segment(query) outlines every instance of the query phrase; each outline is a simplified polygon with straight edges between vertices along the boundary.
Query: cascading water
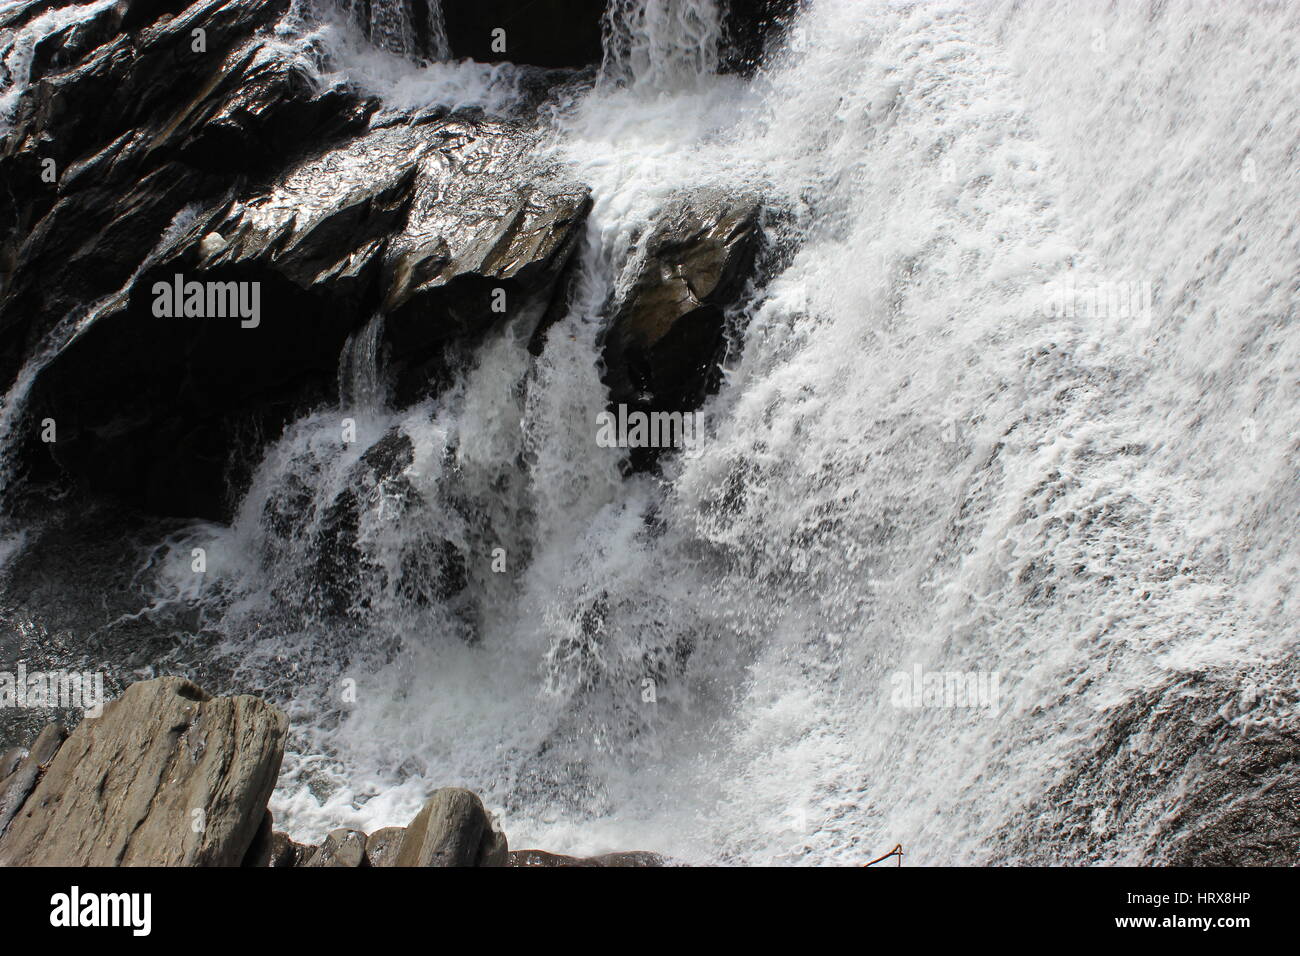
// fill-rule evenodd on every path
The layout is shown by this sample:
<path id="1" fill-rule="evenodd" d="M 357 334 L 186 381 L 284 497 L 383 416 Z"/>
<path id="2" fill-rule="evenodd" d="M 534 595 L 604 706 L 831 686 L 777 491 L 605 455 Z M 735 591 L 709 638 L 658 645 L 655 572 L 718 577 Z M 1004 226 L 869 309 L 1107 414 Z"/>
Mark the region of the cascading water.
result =
<path id="1" fill-rule="evenodd" d="M 553 111 L 548 149 L 593 188 L 594 203 L 571 306 L 533 359 L 525 316 L 496 329 L 441 396 L 406 409 L 389 405 L 376 322 L 352 338 L 340 363 L 340 402 L 299 420 L 265 453 L 231 527 L 200 525 L 166 543 L 153 607 L 192 606 L 223 643 L 201 653 L 231 662 L 229 683 L 283 699 L 297 734 L 272 805 L 279 825 L 308 840 L 334 827 L 405 824 L 433 786 L 469 785 L 501 816 L 512 843 L 580 853 L 643 847 L 695 862 L 859 863 L 903 842 L 913 863 L 1168 860 L 1217 809 L 1190 819 L 1186 809 L 1239 740 L 1261 726 L 1294 733 L 1297 468 L 1297 149 L 1296 8 L 1181 4 L 939 4 L 812 0 L 785 41 L 787 48 L 754 80 L 715 75 L 720 9 L 706 0 L 615 0 L 602 78 Z M 699 456 L 666 459 L 663 475 L 622 477 L 618 451 L 594 445 L 595 418 L 609 398 L 599 373 L 601 322 L 637 238 L 668 196 L 701 185 L 764 195 L 780 264 L 752 294 L 718 394 L 705 404 L 708 440 Z M 993 698 L 976 707 L 913 706 L 914 674 L 978 675 Z M 424 71 L 400 95 L 461 101 L 464 76 Z M 211 561 L 197 583 L 188 557 L 200 545 Z M 1236 95 L 1217 95 L 1197 78 L 1209 69 Z"/>
<path id="2" fill-rule="evenodd" d="M 346 13 L 365 30 L 366 34 L 375 45 L 391 53 L 414 60 L 427 59 L 438 61 L 448 59 L 450 52 L 441 0 L 339 0 Z M 427 40 L 422 39 L 422 33 L 427 34 Z"/>
<path id="3" fill-rule="evenodd" d="M 606 12 L 604 31 L 605 54 L 601 73 L 605 80 L 661 88 L 692 82 L 717 73 L 722 26 L 721 10 L 717 0 L 612 0 Z"/>

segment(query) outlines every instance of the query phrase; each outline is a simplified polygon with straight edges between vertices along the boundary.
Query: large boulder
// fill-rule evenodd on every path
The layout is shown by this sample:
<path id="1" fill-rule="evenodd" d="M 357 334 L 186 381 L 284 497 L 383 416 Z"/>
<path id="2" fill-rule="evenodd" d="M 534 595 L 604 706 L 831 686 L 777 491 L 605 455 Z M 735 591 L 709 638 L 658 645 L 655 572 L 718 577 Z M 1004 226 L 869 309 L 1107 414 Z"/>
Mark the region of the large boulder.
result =
<path id="1" fill-rule="evenodd" d="M 727 309 L 737 304 L 753 273 L 760 236 L 760 204 L 756 199 L 711 189 L 687 192 L 669 202 L 639 240 L 617 289 L 604 342 L 604 357 L 611 404 L 643 411 L 687 411 L 696 408 L 709 390 L 716 387 Z"/>
<path id="2" fill-rule="evenodd" d="M 133 684 L 97 718 L 85 718 L 62 745 L 0 840 L 0 865 L 89 866 L 142 865 L 238 866 L 245 860 L 263 824 L 267 803 L 280 768 L 287 723 L 283 713 L 254 697 L 213 698 L 187 680 L 172 677 Z"/>
<path id="3" fill-rule="evenodd" d="M 508 861 L 508 848 L 505 835 L 498 829 L 477 796 L 468 790 L 456 788 L 445 788 L 435 792 L 404 832 L 399 849 L 392 865 L 400 867 L 452 867 L 505 866 Z"/>

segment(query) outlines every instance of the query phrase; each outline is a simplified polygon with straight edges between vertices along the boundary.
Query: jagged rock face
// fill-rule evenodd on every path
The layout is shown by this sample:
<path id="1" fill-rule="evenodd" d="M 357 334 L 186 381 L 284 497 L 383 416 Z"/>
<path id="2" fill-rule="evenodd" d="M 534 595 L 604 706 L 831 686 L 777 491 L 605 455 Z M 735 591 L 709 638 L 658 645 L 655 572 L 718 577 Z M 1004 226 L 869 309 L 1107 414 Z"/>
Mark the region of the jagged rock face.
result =
<path id="1" fill-rule="evenodd" d="M 355 96 L 318 92 L 294 64 L 265 50 L 268 29 L 286 8 L 288 0 L 201 0 L 174 16 L 119 35 L 91 50 L 66 69 L 47 73 L 24 90 L 15 107 L 12 125 L 0 145 L 0 178 L 18 200 L 0 210 L 0 274 L 4 282 L 0 305 L 0 377 L 7 382 L 28 349 L 67 313 L 119 288 L 141 262 L 181 207 L 230 188 L 234 174 L 253 170 L 252 156 L 289 145 L 294 137 L 323 117 L 329 127 L 354 121 Z M 132 5 L 121 11 L 121 29 L 148 5 Z M 205 50 L 194 52 L 194 30 L 203 30 Z M 239 157 L 238 167 L 222 169 L 221 155 Z M 232 148 L 230 140 L 237 126 L 244 134 Z M 218 148 L 219 135 L 227 136 L 226 146 Z"/>
<path id="2" fill-rule="evenodd" d="M 0 204 L 0 388 L 7 388 L 24 361 L 55 349 L 98 302 L 109 311 L 121 306 L 112 297 L 144 262 L 181 210 L 217 201 L 247 177 L 266 177 L 289 158 L 362 126 L 373 106 L 347 90 L 320 87 L 297 59 L 274 41 L 270 29 L 287 6 L 287 0 L 200 0 L 194 3 L 133 1 L 113 5 L 77 29 L 61 30 L 36 46 L 52 51 L 39 58 L 34 80 L 15 102 L 11 125 L 0 142 L 0 181 L 16 202 Z M 220 476 L 235 436 L 175 428 L 157 430 L 150 444 L 129 448 L 125 455 L 82 461 L 100 487 L 159 493 L 162 513 L 216 514 L 224 494 Z M 257 416 L 238 415 L 230 426 L 249 432 L 276 428 L 293 396 L 266 394 Z M 156 365 L 168 357 L 153 350 L 152 330 L 137 329 L 113 347 L 120 353 L 136 352 Z M 121 423 L 133 421 L 132 401 L 169 401 L 166 389 L 141 388 L 108 397 L 122 401 Z M 15 29 L 40 16 L 42 4 L 27 4 L 10 14 Z M 39 474 L 50 449 L 30 444 L 26 457 Z M 204 467 L 177 472 L 172 466 L 201 459 Z M 77 465 L 77 448 L 70 447 L 68 464 Z M 202 31 L 203 50 L 196 50 L 195 31 Z M 94 375 L 85 383 L 93 396 Z"/>
<path id="3" fill-rule="evenodd" d="M 753 270 L 759 238 L 759 202 L 710 190 L 680 196 L 665 208 L 639 242 L 617 291 L 603 349 L 611 402 L 642 410 L 683 411 L 697 407 L 709 388 L 716 386 L 715 372 L 723 341 L 725 310 L 737 302 Z"/>
<path id="4" fill-rule="evenodd" d="M 165 678 L 134 684 L 98 718 L 84 719 L 48 763 L 47 769 L 0 840 L 0 865 L 90 866 L 141 865 L 239 866 L 246 858 L 265 817 L 267 803 L 280 768 L 287 722 L 283 713 L 254 697 L 214 698 L 182 678 Z"/>
<path id="5" fill-rule="evenodd" d="M 544 312 L 560 273 L 577 245 L 590 204 L 589 191 L 530 159 L 535 137 L 512 123 L 427 116 L 404 122 L 388 114 L 370 133 L 304 159 L 268 190 L 253 192 L 200 215 L 117 295 L 106 302 L 42 370 L 33 389 L 33 407 L 60 424 L 54 459 L 93 487 L 124 494 L 159 512 L 219 517 L 228 514 L 228 473 L 234 453 L 253 454 L 246 436 L 273 434 L 304 405 L 332 398 L 340 350 L 349 335 L 377 311 L 385 313 L 386 349 L 395 364 L 398 398 L 409 402 L 428 387 L 447 343 L 482 334 L 508 310 Z M 158 291 L 179 275 L 187 282 L 256 286 L 260 311 L 255 323 L 229 315 L 157 315 Z M 191 168 L 173 162 L 136 187 L 142 206 L 172 209 L 189 186 Z M 218 112 L 218 120 L 247 112 L 230 107 Z M 223 136 L 205 126 L 202 136 Z M 96 193 L 87 204 L 107 200 Z"/>

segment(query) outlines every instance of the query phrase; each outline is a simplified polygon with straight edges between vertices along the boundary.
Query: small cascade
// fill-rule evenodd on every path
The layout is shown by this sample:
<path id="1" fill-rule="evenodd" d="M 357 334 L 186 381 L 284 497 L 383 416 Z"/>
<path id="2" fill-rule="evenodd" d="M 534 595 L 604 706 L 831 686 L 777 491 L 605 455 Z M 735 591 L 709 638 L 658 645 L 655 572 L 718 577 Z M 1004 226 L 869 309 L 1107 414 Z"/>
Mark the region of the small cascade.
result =
<path id="1" fill-rule="evenodd" d="M 372 43 L 390 52 L 411 60 L 440 62 L 451 58 L 441 0 L 342 0 L 345 11 L 360 24 Z"/>
<path id="2" fill-rule="evenodd" d="M 722 31 L 722 18 L 718 0 L 611 0 L 605 19 L 605 54 L 601 72 L 604 82 L 662 89 L 689 87 L 717 72 Z"/>
<path id="3" fill-rule="evenodd" d="M 386 389 L 381 367 L 382 351 L 383 314 L 376 314 L 366 325 L 352 334 L 345 344 L 341 354 L 338 375 L 339 402 L 342 407 L 373 409 L 382 406 Z"/>

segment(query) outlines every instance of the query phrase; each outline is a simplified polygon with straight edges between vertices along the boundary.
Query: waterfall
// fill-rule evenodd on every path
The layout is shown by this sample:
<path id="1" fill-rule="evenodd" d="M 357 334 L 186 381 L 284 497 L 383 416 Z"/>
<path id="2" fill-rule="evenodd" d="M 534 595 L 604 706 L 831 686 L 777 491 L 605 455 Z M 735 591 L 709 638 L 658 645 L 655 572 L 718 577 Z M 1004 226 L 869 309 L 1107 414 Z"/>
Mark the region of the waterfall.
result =
<path id="1" fill-rule="evenodd" d="M 345 344 L 340 357 L 338 380 L 339 399 L 341 406 L 372 408 L 382 404 L 385 390 L 381 368 L 383 320 L 382 314 L 377 314 L 362 328 L 352 334 Z"/>
<path id="2" fill-rule="evenodd" d="M 547 150 L 594 191 L 571 304 L 533 357 L 526 316 L 499 326 L 457 360 L 455 379 L 439 396 L 399 409 L 385 395 L 379 317 L 349 338 L 339 363 L 339 400 L 305 414 L 267 447 L 230 526 L 199 525 L 158 546 L 152 606 L 184 605 L 224 640 L 200 649 L 229 665 L 232 687 L 255 686 L 286 704 L 295 733 L 272 804 L 277 826 L 306 841 L 342 825 L 369 830 L 408 822 L 434 785 L 472 786 L 501 818 L 512 843 L 578 853 L 647 848 L 693 863 L 859 864 L 901 843 L 915 863 L 1165 863 L 1210 815 L 1193 804 L 1258 727 L 1295 734 L 1298 462 L 1296 305 L 1300 8 L 1279 5 L 1035 3 L 1001 0 L 964 4 L 810 0 L 778 55 L 755 80 L 716 75 L 722 18 L 715 0 L 611 0 L 602 75 L 545 118 Z M 606 404 L 600 335 L 634 247 L 669 197 L 699 185 L 763 196 L 774 255 L 738 319 L 720 390 L 703 405 L 707 437 L 699 455 L 665 459 L 662 474 L 622 476 L 618 451 L 592 445 L 592 421 Z M 362 4 L 374 42 L 407 56 L 414 48 L 409 4 Z M 466 74 L 412 66 L 401 96 L 463 103 Z M 213 556 L 201 587 L 189 569 L 193 546 Z M 1248 799 L 1265 799 L 1274 780 L 1263 770 Z M 1 436 L 19 407 L 12 392 L 0 416 Z"/>
<path id="3" fill-rule="evenodd" d="M 690 84 L 715 73 L 719 63 L 719 45 L 722 33 L 722 19 L 718 0 L 610 0 L 604 23 L 605 49 L 602 76 L 606 81 L 639 84 L 655 88 L 666 88 Z"/>
<path id="4" fill-rule="evenodd" d="M 412 60 L 444 61 L 451 56 L 441 0 L 342 0 L 345 11 L 360 24 L 372 43 L 390 52 Z"/>

